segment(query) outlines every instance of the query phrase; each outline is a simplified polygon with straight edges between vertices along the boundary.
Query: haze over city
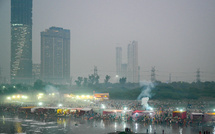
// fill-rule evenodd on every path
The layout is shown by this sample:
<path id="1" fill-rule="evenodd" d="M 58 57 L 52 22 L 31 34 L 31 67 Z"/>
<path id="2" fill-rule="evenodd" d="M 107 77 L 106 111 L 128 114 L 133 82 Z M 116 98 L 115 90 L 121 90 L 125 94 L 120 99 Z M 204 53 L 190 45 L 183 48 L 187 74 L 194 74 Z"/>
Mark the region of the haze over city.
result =
<path id="1" fill-rule="evenodd" d="M 138 43 L 138 63 L 140 67 L 140 80 L 150 80 L 151 67 L 156 67 L 156 78 L 164 82 L 169 79 L 169 72 L 172 76 L 172 81 L 184 81 L 191 82 L 195 81 L 197 68 L 200 68 L 202 81 L 215 81 L 215 64 L 214 60 L 215 56 L 215 1 L 211 0 L 204 1 L 198 0 L 187 0 L 173 1 L 169 0 L 159 1 L 150 1 L 140 0 L 134 1 L 130 0 L 106 1 L 94 0 L 90 1 L 46 0 L 33 0 L 33 28 L 32 32 L 33 52 L 33 63 L 40 63 L 40 32 L 53 26 L 60 27 L 70 30 L 71 67 L 71 75 L 75 80 L 77 76 L 86 77 L 93 72 L 94 66 L 97 66 L 101 82 L 106 75 L 111 75 L 111 82 L 115 82 L 114 77 L 116 73 L 116 47 L 122 47 L 123 63 L 127 63 L 127 48 L 129 43 L 135 39 Z M 9 78 L 10 70 L 10 0 L 0 0 L 0 67 L 2 67 L 2 74 Z"/>

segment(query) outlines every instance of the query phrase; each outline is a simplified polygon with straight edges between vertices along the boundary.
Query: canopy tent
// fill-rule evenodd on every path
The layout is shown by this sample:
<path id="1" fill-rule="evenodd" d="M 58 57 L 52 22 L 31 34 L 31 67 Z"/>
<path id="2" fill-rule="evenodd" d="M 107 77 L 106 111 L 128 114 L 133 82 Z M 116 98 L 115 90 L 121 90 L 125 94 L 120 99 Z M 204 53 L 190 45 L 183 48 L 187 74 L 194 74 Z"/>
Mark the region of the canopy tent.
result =
<path id="1" fill-rule="evenodd" d="M 124 110 L 111 109 L 107 109 L 103 110 L 103 115 L 110 114 L 115 114 L 123 111 Z"/>
<path id="2" fill-rule="evenodd" d="M 132 117 L 134 118 L 138 118 L 140 116 L 149 115 L 150 116 L 154 116 L 155 114 L 155 112 L 153 111 L 137 110 L 136 110 L 132 112 Z"/>
<path id="3" fill-rule="evenodd" d="M 184 111 L 173 111 L 173 117 L 177 117 L 176 116 L 181 118 L 182 119 L 186 119 L 186 115 L 187 117 L 186 113 L 188 112 Z"/>
<path id="4" fill-rule="evenodd" d="M 30 106 L 26 107 L 20 107 L 19 109 L 20 111 L 31 112 L 31 108 L 34 108 L 36 106 Z"/>
<path id="5" fill-rule="evenodd" d="M 191 120 L 198 121 L 203 120 L 204 116 L 204 114 L 202 113 L 191 113 L 191 117 L 190 115 Z"/>
<path id="6" fill-rule="evenodd" d="M 48 110 L 56 110 L 60 108 L 56 107 L 34 107 L 32 108 L 31 109 L 32 114 L 33 113 L 38 110 L 43 110 L 41 111 Z"/>
<path id="7" fill-rule="evenodd" d="M 80 111 L 79 115 L 82 115 L 88 112 L 92 111 L 92 108 L 82 108 L 84 109 L 80 109 Z"/>
<path id="8" fill-rule="evenodd" d="M 205 122 L 210 121 L 215 121 L 215 113 L 205 113 L 204 115 L 204 119 L 203 119 Z"/>

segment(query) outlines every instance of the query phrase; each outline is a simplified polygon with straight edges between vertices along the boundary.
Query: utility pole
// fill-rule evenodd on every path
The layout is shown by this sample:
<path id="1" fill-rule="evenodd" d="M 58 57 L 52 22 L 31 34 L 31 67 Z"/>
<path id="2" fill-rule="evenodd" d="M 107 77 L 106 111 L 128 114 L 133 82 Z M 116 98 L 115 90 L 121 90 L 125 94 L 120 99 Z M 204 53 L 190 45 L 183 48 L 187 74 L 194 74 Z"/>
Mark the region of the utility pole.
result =
<path id="1" fill-rule="evenodd" d="M 171 83 L 171 73 L 169 73 L 169 83 Z"/>
<path id="2" fill-rule="evenodd" d="M 155 75 L 156 77 L 155 71 L 155 67 L 152 67 L 151 72 L 151 82 L 155 82 L 156 80 Z"/>
<path id="3" fill-rule="evenodd" d="M 201 82 L 200 79 L 200 68 L 198 68 L 196 72 L 196 81 L 197 83 Z"/>
<path id="4" fill-rule="evenodd" d="M 98 75 L 97 72 L 98 71 L 96 66 L 94 66 L 94 76 L 97 76 Z"/>
<path id="5" fill-rule="evenodd" d="M 0 84 L 3 83 L 2 70 L 1 66 L 0 69 Z"/>

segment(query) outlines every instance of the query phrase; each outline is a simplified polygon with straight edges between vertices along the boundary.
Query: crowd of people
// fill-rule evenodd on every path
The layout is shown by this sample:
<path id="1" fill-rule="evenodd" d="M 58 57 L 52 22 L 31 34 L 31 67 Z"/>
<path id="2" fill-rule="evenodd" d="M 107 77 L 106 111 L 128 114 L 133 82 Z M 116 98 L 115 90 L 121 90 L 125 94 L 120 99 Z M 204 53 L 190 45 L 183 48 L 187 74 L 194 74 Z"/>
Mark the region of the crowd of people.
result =
<path id="1" fill-rule="evenodd" d="M 50 118 L 59 117 L 64 117 L 81 118 L 87 120 L 96 120 L 101 119 L 106 120 L 129 121 L 133 121 L 142 123 L 155 124 L 159 124 L 168 123 L 166 124 L 176 123 L 187 126 L 193 123 L 193 121 L 190 116 L 191 116 L 191 112 L 208 112 L 211 108 L 213 104 L 207 103 L 204 101 L 166 101 L 149 101 L 148 104 L 149 106 L 153 107 L 153 114 L 144 114 L 135 116 L 133 111 L 138 110 L 148 110 L 146 106 L 141 105 L 141 101 L 137 100 L 109 100 L 105 101 L 93 101 L 89 102 L 81 101 L 76 101 L 72 103 L 63 103 L 64 107 L 76 108 L 80 108 L 89 107 L 93 109 L 91 110 L 80 114 L 80 109 L 72 112 L 66 112 L 64 111 L 57 114 L 56 109 L 41 111 L 35 111 L 33 114 L 31 111 L 23 110 L 19 109 L 24 106 L 28 106 L 29 105 L 13 104 L 0 104 L 0 113 L 5 114 L 31 116 L 36 116 Z M 174 117 L 172 112 L 181 107 L 183 107 L 187 114 L 185 119 L 181 119 L 180 117 Z M 105 109 L 123 110 L 126 106 L 127 111 L 115 112 L 104 114 L 101 112 Z M 55 104 L 47 103 L 42 107 L 56 107 Z M 197 123 L 201 126 L 202 121 L 200 119 Z M 104 106 L 103 108 L 100 106 Z"/>

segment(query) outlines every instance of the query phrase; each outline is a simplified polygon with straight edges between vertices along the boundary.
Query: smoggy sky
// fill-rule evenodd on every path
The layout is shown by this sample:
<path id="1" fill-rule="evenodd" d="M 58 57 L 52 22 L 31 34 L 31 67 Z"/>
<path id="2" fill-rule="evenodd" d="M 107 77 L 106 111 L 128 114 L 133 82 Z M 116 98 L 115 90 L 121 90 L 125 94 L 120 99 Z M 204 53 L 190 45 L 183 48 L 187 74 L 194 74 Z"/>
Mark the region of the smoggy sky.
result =
<path id="1" fill-rule="evenodd" d="M 160 1 L 152 0 L 33 0 L 33 63 L 40 63 L 40 32 L 52 26 L 61 27 L 65 29 L 70 29 L 71 35 L 71 75 L 74 80 L 79 76 L 88 77 L 88 75 L 93 73 L 94 65 L 97 66 L 100 77 L 100 82 L 102 82 L 106 74 L 111 75 L 111 82 L 116 81 L 115 75 L 116 53 L 115 48 L 121 45 L 123 53 L 123 62 L 127 62 L 127 46 L 130 41 L 134 40 L 138 41 L 138 48 L 141 80 L 149 80 L 151 67 L 155 65 L 156 71 L 156 78 L 164 82 L 169 79 L 169 72 L 172 76 L 172 81 L 186 81 L 191 82 L 195 81 L 196 71 L 200 67 L 202 81 L 215 81 L 215 0 L 180 0 L 176 1 L 170 0 L 164 0 Z M 0 0 L 0 64 L 4 75 L 9 75 L 10 53 L 10 0 Z"/>

